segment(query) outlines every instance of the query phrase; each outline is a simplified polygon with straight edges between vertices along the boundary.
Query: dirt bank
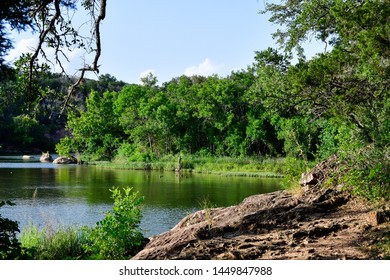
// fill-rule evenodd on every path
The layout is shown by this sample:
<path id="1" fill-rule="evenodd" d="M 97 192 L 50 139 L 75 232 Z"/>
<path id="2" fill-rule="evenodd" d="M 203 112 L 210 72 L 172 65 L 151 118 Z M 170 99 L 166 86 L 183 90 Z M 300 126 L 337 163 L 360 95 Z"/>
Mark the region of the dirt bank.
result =
<path id="1" fill-rule="evenodd" d="M 207 209 L 190 214 L 181 221 L 171 230 L 160 235 L 153 237 L 143 250 L 136 255 L 133 259 L 380 259 L 384 256 L 368 249 L 381 240 L 387 237 L 390 231 L 389 216 L 390 210 L 386 207 L 379 209 L 361 200 L 338 188 L 322 188 L 318 182 L 318 169 L 314 169 L 307 181 L 302 182 L 302 190 L 297 194 L 281 191 L 248 197 L 238 205 L 225 208 Z"/>

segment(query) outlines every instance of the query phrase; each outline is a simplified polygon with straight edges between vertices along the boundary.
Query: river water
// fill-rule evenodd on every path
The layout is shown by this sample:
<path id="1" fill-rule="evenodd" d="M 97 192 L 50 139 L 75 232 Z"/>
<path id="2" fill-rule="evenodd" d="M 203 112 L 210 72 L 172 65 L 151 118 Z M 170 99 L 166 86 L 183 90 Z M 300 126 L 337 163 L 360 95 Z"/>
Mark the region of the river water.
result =
<path id="1" fill-rule="evenodd" d="M 271 192 L 280 189 L 280 179 L 240 177 L 227 177 L 219 175 L 210 175 L 186 173 L 180 176 L 172 172 L 144 171 L 115 170 L 105 169 L 94 166 L 60 165 L 39 162 L 39 156 L 29 160 L 22 160 L 22 156 L 0 156 L 0 201 L 7 200 L 14 202 L 16 206 L 4 206 L 0 208 L 0 212 L 2 216 L 18 222 L 21 229 L 30 223 L 42 227 L 46 226 L 55 227 L 59 225 L 86 226 L 92 226 L 104 217 L 104 213 L 112 209 L 113 201 L 111 197 L 110 187 L 131 187 L 141 196 L 145 198 L 142 208 L 143 218 L 140 226 L 145 236 L 152 236 L 168 230 L 177 224 L 184 216 L 202 208 L 202 202 L 207 201 L 214 206 L 219 207 L 234 205 L 242 201 L 245 197 L 255 194 Z"/>

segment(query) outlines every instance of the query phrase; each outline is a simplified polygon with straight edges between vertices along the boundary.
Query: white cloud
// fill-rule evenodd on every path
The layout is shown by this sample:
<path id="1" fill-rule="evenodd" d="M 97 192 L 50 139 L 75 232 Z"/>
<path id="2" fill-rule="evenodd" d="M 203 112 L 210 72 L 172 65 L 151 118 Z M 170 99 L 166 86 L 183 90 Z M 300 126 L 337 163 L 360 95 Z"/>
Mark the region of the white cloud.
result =
<path id="1" fill-rule="evenodd" d="M 7 56 L 5 57 L 6 61 L 12 62 L 20 57 L 21 54 L 26 53 L 32 53 L 37 44 L 37 39 L 35 38 L 30 38 L 28 39 L 21 39 L 15 46 L 15 48 L 10 51 L 9 52 Z"/>
<path id="2" fill-rule="evenodd" d="M 146 77 L 150 74 L 154 75 L 155 76 L 156 76 L 155 71 L 154 69 L 148 69 L 140 73 L 139 78 L 141 79 Z"/>
<path id="3" fill-rule="evenodd" d="M 93 59 L 93 54 L 86 54 L 84 50 L 75 48 L 74 50 L 63 49 L 63 54 L 68 58 L 66 59 L 61 53 L 59 56 L 62 61 L 62 64 L 66 72 L 69 72 L 69 74 L 74 74 L 78 69 L 82 68 L 84 63 L 91 63 Z M 38 38 L 25 38 L 18 41 L 15 45 L 14 49 L 11 50 L 5 58 L 8 62 L 12 63 L 20 57 L 24 53 L 33 53 L 38 43 Z M 47 57 L 51 62 L 55 63 L 55 50 L 44 46 L 43 49 Z M 49 64 L 54 72 L 61 71 L 61 69 L 58 64 Z M 39 57 L 41 62 L 43 62 L 42 57 Z"/>
<path id="4" fill-rule="evenodd" d="M 187 76 L 199 75 L 204 76 L 209 76 L 215 74 L 219 71 L 223 69 L 225 65 L 223 64 L 216 64 L 208 58 L 206 58 L 205 61 L 198 65 L 189 67 L 185 69 L 184 74 Z"/>

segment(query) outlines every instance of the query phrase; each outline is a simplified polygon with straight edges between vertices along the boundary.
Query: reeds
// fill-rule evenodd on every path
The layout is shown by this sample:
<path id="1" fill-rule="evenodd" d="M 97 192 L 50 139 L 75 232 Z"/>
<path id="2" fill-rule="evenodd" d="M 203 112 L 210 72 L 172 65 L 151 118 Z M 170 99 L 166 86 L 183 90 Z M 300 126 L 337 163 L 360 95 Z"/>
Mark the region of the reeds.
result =
<path id="1" fill-rule="evenodd" d="M 83 246 L 87 241 L 87 230 L 82 228 L 67 227 L 59 226 L 55 228 L 49 225 L 41 229 L 31 223 L 23 229 L 19 239 L 21 244 L 22 248 L 28 252 L 30 252 L 31 258 L 39 260 L 55 260 L 78 259 L 84 259 L 85 257 Z"/>

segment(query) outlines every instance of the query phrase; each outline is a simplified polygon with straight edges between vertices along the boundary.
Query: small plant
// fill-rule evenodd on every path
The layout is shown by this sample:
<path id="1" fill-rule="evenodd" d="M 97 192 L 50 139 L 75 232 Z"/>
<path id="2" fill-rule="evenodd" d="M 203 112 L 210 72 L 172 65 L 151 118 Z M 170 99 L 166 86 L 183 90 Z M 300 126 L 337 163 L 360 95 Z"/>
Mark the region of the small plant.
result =
<path id="1" fill-rule="evenodd" d="M 140 206 L 143 201 L 143 197 L 138 197 L 137 193 L 133 193 L 131 188 L 124 188 L 124 194 L 117 188 L 110 189 L 114 202 L 113 210 L 106 213 L 104 219 L 98 222 L 95 227 L 89 230 L 89 242 L 84 247 L 87 253 L 90 254 L 92 259 L 124 259 L 129 258 L 139 250 L 143 243 L 144 237 L 139 229 L 139 225 L 142 217 Z"/>
<path id="2" fill-rule="evenodd" d="M 199 202 L 199 203 L 201 210 L 202 208 L 205 216 L 205 221 L 207 221 L 208 227 L 208 229 L 211 229 L 212 224 L 211 213 L 211 209 L 216 207 L 215 205 L 211 203 L 209 199 L 205 198 Z"/>

